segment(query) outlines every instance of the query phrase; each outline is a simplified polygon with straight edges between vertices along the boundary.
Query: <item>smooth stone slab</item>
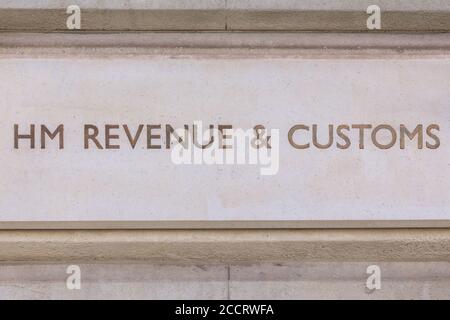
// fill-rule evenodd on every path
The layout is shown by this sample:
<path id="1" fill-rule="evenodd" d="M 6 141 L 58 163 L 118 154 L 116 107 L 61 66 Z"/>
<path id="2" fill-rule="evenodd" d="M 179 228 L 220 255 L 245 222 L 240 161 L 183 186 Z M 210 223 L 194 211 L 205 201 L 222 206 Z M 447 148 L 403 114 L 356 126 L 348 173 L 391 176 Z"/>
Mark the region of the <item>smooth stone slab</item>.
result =
<path id="1" fill-rule="evenodd" d="M 450 202 L 448 190 L 450 149 L 448 144 L 450 109 L 450 59 L 444 56 L 421 58 L 333 58 L 309 59 L 298 57 L 223 58 L 188 56 L 153 56 L 119 57 L 48 56 L 44 57 L 5 57 L 0 60 L 1 101 L 0 156 L 0 221 L 75 221 L 261 221 L 450 220 Z M 84 124 L 96 124 L 104 135 L 104 124 L 128 124 L 134 133 L 138 124 L 170 124 L 178 128 L 200 119 L 206 124 L 231 124 L 236 128 L 248 129 L 259 123 L 280 131 L 280 167 L 276 175 L 262 176 L 257 165 L 176 165 L 171 160 L 171 151 L 166 149 L 147 149 L 142 141 L 132 150 L 123 130 L 117 130 L 121 137 L 119 151 L 83 147 Z M 411 131 L 418 125 L 439 125 L 440 147 L 432 150 L 425 145 L 434 141 L 424 131 L 424 147 L 418 150 L 417 140 L 407 142 L 404 150 L 397 139 L 393 148 L 381 149 L 374 146 L 367 130 L 364 150 L 358 147 L 358 130 L 351 130 L 351 147 L 341 150 L 334 145 L 327 149 L 296 149 L 289 143 L 288 132 L 294 125 L 318 125 L 320 141 L 326 141 L 328 125 L 361 124 L 388 124 L 398 132 L 402 123 Z M 61 123 L 65 126 L 64 149 L 58 149 L 58 140 L 47 141 L 47 148 L 30 149 L 28 140 L 21 140 L 18 149 L 14 148 L 14 123 L 23 131 L 31 124 L 45 124 L 53 130 Z M 297 139 L 303 143 L 311 137 L 303 132 Z"/>
<path id="2" fill-rule="evenodd" d="M 276 297 L 280 299 L 355 299 L 359 300 L 384 299 L 417 299 L 421 300 L 436 299 L 445 299 L 449 297 L 448 290 L 450 283 L 448 279 L 449 267 L 448 262 L 421 263 L 413 262 L 384 263 L 374 262 L 350 262 L 340 263 L 321 262 L 313 263 L 267 265 L 232 266 L 230 272 L 230 299 L 272 299 Z M 374 265 L 379 266 L 381 289 L 371 290 L 366 287 L 366 282 L 368 277 L 367 268 Z"/>
<path id="3" fill-rule="evenodd" d="M 190 265 L 183 266 L 150 264 L 135 264 L 125 261 L 114 264 L 92 264 L 78 263 L 72 261 L 65 264 L 14 264 L 0 265 L 0 299 L 15 299 L 153 299 L 227 299 L 228 293 L 228 270 L 226 266 Z M 80 289 L 75 289 L 67 286 L 67 279 L 74 274 L 72 269 L 67 270 L 69 266 L 78 266 L 80 273 Z"/>
<path id="4" fill-rule="evenodd" d="M 236 265 L 176 265 L 142 263 L 138 264 L 120 260 L 114 264 L 98 263 L 91 264 L 69 261 L 56 264 L 45 263 L 33 264 L 0 264 L 0 298 L 5 299 L 231 299 L 414 299 L 448 299 L 450 286 L 449 274 L 450 266 L 448 262 L 411 262 L 379 263 L 371 261 L 363 262 L 325 262 Z M 367 267 L 374 264 L 380 267 L 381 288 L 377 290 L 370 290 L 365 286 L 368 276 Z M 66 283 L 69 276 L 67 267 L 77 265 L 80 271 L 80 289 L 68 289 Z"/>

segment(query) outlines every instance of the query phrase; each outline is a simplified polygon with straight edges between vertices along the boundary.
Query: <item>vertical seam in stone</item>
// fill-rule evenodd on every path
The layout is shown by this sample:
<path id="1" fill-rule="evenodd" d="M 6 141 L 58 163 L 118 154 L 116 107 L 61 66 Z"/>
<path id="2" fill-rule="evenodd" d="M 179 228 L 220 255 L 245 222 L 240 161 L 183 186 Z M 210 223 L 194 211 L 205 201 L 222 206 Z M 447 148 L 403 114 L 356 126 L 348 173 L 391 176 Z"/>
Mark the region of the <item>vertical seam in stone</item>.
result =
<path id="1" fill-rule="evenodd" d="M 228 13 L 227 0 L 225 0 L 225 31 L 228 31 Z"/>
<path id="2" fill-rule="evenodd" d="M 231 275 L 230 277 L 231 271 L 231 267 L 229 264 L 227 267 L 227 300 L 230 300 L 230 281 Z"/>

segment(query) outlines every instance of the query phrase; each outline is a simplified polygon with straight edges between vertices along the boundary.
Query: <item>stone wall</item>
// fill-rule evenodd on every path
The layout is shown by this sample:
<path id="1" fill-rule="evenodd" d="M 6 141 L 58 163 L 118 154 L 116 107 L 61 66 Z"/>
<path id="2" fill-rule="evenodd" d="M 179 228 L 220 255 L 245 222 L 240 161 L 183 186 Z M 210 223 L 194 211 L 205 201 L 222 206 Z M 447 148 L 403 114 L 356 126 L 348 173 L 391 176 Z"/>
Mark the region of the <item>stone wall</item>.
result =
<path id="1" fill-rule="evenodd" d="M 12 222 L 0 224 L 0 299 L 87 298 L 212 299 L 335 298 L 378 299 L 382 298 L 421 299 L 450 298 L 450 232 L 447 221 L 421 222 L 404 222 L 395 226 L 385 222 L 343 227 L 339 223 L 295 225 L 277 224 L 214 225 L 174 227 L 161 225 L 145 228 L 131 224 L 97 224 L 89 225 L 44 222 L 21 224 Z M 389 0 L 367 1 L 348 0 L 344 1 L 237 1 L 230 0 L 200 1 L 95 1 L 91 0 L 29 1 L 12 0 L 0 2 L 0 57 L 4 56 L 93 55 L 107 59 L 109 54 L 138 55 L 238 55 L 242 56 L 267 55 L 276 52 L 286 55 L 321 56 L 370 56 L 379 60 L 391 56 L 412 58 L 432 56 L 437 59 L 450 56 L 450 1 Z M 366 30 L 367 6 L 377 3 L 382 11 L 382 30 Z M 67 30 L 65 9 L 72 4 L 78 4 L 82 11 L 81 30 Z M 381 268 L 382 286 L 380 290 L 370 291 L 366 287 L 368 265 L 377 265 Z M 81 271 L 82 289 L 69 291 L 66 286 L 68 265 L 78 265 Z"/>

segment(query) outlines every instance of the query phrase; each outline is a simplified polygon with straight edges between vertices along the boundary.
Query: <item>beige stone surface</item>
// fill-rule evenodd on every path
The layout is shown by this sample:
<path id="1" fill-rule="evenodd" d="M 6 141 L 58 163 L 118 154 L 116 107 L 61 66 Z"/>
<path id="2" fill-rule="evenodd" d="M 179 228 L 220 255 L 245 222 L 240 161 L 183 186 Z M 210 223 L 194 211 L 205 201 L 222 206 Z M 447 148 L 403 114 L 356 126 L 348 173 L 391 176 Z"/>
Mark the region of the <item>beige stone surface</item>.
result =
<path id="1" fill-rule="evenodd" d="M 0 299 L 223 299 L 365 299 L 448 299 L 450 295 L 450 264 L 446 262 L 379 262 L 375 261 L 357 262 L 305 262 L 268 264 L 224 265 L 212 266 L 207 264 L 181 265 L 154 264 L 119 261 L 112 264 L 67 262 L 55 264 L 50 263 L 20 264 L 0 264 Z M 380 269 L 380 277 L 381 289 L 371 290 L 366 287 L 367 267 L 376 264 Z M 69 275 L 66 271 L 69 266 L 74 264 L 80 268 L 80 278 L 81 288 L 77 290 L 67 290 L 66 281 Z"/>
<path id="2" fill-rule="evenodd" d="M 74 2 L 82 9 L 82 31 L 117 31 L 121 30 L 134 31 L 163 30 L 205 30 L 240 31 L 244 30 L 313 31 L 366 31 L 367 7 L 373 3 L 367 0 L 328 1 L 294 1 L 290 0 L 276 1 L 227 1 L 223 0 L 201 1 L 135 1 L 125 0 L 106 2 L 86 0 Z M 415 31 L 438 32 L 450 30 L 450 9 L 447 1 L 399 1 L 383 0 L 376 3 L 382 10 L 382 31 Z M 67 31 L 65 22 L 67 17 L 65 9 L 73 1 L 15 1 L 4 1 L 0 5 L 0 30 Z"/>
<path id="3" fill-rule="evenodd" d="M 377 54 L 356 57 L 343 55 L 337 50 L 326 50 L 327 57 L 305 58 L 302 52 L 294 56 L 260 50 L 259 56 L 246 56 L 244 47 L 240 57 L 189 55 L 174 57 L 170 55 L 126 55 L 117 47 L 108 54 L 91 56 L 97 47 L 85 48 L 83 56 L 60 51 L 58 56 L 41 56 L 30 52 L 2 55 L 0 65 L 3 79 L 1 107 L 5 124 L 0 130 L 3 166 L 0 170 L 2 196 L 0 200 L 1 221 L 179 221 L 194 220 L 198 221 L 383 220 L 448 220 L 449 202 L 445 192 L 449 173 L 447 163 L 449 148 L 444 139 L 447 135 L 449 71 L 448 50 L 437 56 L 420 55 L 422 51 L 413 50 L 416 56 L 401 55 L 381 59 Z M 134 128 L 138 123 L 192 123 L 199 119 L 207 123 L 230 122 L 233 126 L 247 129 L 260 122 L 271 129 L 280 129 L 280 170 L 272 177 L 261 177 L 257 167 L 237 166 L 177 166 L 171 162 L 169 150 L 145 150 L 142 136 L 137 149 L 132 151 L 121 129 L 121 150 L 84 150 L 82 142 L 83 124 L 128 123 Z M 319 124 L 322 135 L 329 124 L 352 124 L 361 122 L 375 125 L 387 123 L 398 129 L 402 122 L 412 129 L 420 122 L 426 127 L 432 123 L 441 125 L 442 144 L 438 150 L 420 150 L 410 142 L 406 150 L 401 150 L 398 141 L 390 150 L 378 150 L 366 137 L 366 150 L 358 150 L 356 129 L 351 132 L 352 148 L 342 152 L 333 147 L 322 151 L 312 148 L 301 152 L 288 144 L 287 131 L 296 123 Z M 66 130 L 66 149 L 31 150 L 23 140 L 19 151 L 13 148 L 11 127 L 18 122 L 22 131 L 34 122 L 49 124 L 64 123 Z M 309 134 L 303 133 L 297 138 L 311 141 Z M 430 89 L 430 80 L 436 81 Z"/>
<path id="4" fill-rule="evenodd" d="M 0 261 L 51 261 L 55 262 L 84 261 L 146 261 L 154 263 L 193 264 L 213 264 L 262 263 L 267 262 L 278 263 L 315 261 L 450 261 L 450 229 L 354 229 L 326 230 L 322 229 L 272 230 L 256 230 L 244 229 L 242 230 L 70 230 L 6 230 L 0 231 Z"/>
<path id="5" fill-rule="evenodd" d="M 368 299 L 449 299 L 450 229 L 421 229 L 409 224 L 414 229 L 289 229 L 276 230 L 254 229 L 226 230 L 94 230 L 104 226 L 93 224 L 93 230 L 0 230 L 0 299 L 86 298 L 201 299 L 345 298 Z M 83 28 L 88 34 L 75 36 L 62 34 L 46 35 L 8 33 L 16 30 L 65 32 L 65 1 L 0 1 L 0 31 L 0 51 L 6 55 L 29 54 L 59 54 L 66 50 L 77 54 L 108 55 L 113 47 L 129 55 L 167 54 L 182 55 L 190 51 L 208 55 L 213 47 L 217 55 L 258 55 L 273 52 L 296 55 L 300 52 L 316 57 L 328 55 L 328 48 L 337 49 L 341 55 L 375 55 L 382 56 L 447 55 L 449 47 L 448 34 L 420 34 L 424 32 L 446 32 L 450 30 L 449 1 L 378 1 L 387 12 L 383 16 L 383 31 L 405 31 L 417 34 L 335 34 L 267 33 L 263 34 L 219 33 L 171 33 L 112 35 L 95 35 L 88 32 L 168 30 L 203 31 L 257 30 L 266 31 L 365 31 L 366 14 L 359 7 L 362 1 L 253 1 L 241 2 L 227 0 L 229 7 L 225 10 L 223 1 L 182 2 L 153 1 L 155 7 L 134 7 L 141 1 L 113 1 L 117 8 L 91 8 L 83 12 Z M 382 272 L 382 290 L 372 292 L 365 289 L 366 267 L 370 264 L 380 265 Z M 66 267 L 74 263 L 80 265 L 82 272 L 82 291 L 66 290 Z M 39 229 L 45 229 L 49 225 L 40 224 Z M 255 53 L 254 48 L 266 48 L 261 51 Z M 375 222 L 374 226 L 389 227 Z M 443 226 L 437 222 L 433 227 Z M 90 0 L 82 4 L 93 4 Z M 66 226 L 54 225 L 58 229 Z"/>
<path id="6" fill-rule="evenodd" d="M 0 265 L 0 299 L 226 299 L 228 290 L 228 270 L 226 266 L 210 266 L 206 265 L 186 266 L 139 264 L 132 264 L 124 262 L 118 264 L 80 264 L 81 278 L 81 290 L 68 290 L 66 284 L 66 280 L 69 275 L 66 271 L 69 264 L 14 264 Z"/>
<path id="7" fill-rule="evenodd" d="M 433 262 L 425 263 L 407 263 L 403 262 L 393 263 L 379 263 L 375 261 L 362 263 L 314 263 L 266 265 L 236 266 L 232 267 L 230 273 L 230 285 L 229 290 L 231 299 L 245 299 L 250 297 L 254 299 L 358 299 L 362 300 L 377 299 L 448 299 L 450 295 L 449 291 L 450 285 L 450 264 Z M 371 290 L 366 287 L 366 282 L 368 275 L 366 271 L 369 265 L 376 265 L 380 268 L 381 276 L 381 288 L 377 290 Z"/>
<path id="8" fill-rule="evenodd" d="M 12 56 L 41 56 L 45 54 L 61 54 L 66 55 L 74 53 L 84 56 L 100 56 L 104 58 L 112 56 L 132 57 L 142 55 L 159 55 L 182 56 L 196 53 L 203 57 L 213 56 L 224 57 L 233 57 L 238 56 L 251 57 L 272 55 L 314 57 L 337 57 L 341 58 L 359 56 L 377 58 L 388 58 L 394 56 L 417 57 L 431 55 L 445 56 L 450 49 L 450 33 L 382 33 L 374 34 L 337 32 L 333 33 L 319 33 L 297 32 L 280 33 L 276 32 L 239 32 L 235 33 L 219 32 L 156 32 L 134 33 L 78 33 L 74 34 L 58 33 L 5 32 L 0 34 L 0 53 Z"/>

